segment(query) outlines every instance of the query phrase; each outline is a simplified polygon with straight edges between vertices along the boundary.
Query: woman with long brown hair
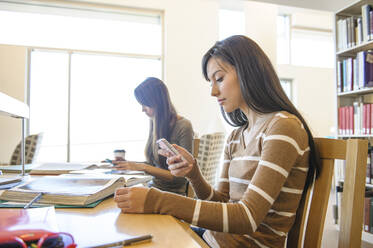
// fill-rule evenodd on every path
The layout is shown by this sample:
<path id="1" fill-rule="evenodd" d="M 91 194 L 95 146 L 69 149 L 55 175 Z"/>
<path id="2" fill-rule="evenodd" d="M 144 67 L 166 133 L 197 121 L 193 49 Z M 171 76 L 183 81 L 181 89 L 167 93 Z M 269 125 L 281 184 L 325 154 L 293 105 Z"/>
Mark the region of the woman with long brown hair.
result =
<path id="1" fill-rule="evenodd" d="M 301 115 L 285 94 L 271 62 L 259 46 L 252 40 L 244 36 L 233 36 L 215 44 L 203 57 L 202 66 L 204 76 L 211 84 L 211 95 L 216 98 L 228 123 L 237 127 L 230 135 L 225 146 L 223 166 L 218 185 L 215 189 L 205 181 L 193 156 L 180 146 L 173 145 L 181 154 L 175 156 L 163 150 L 159 152 L 168 157 L 167 162 L 173 175 L 186 177 L 192 185 L 199 199 L 192 199 L 149 188 L 121 188 L 116 191 L 115 200 L 124 213 L 156 213 L 172 215 L 201 228 L 196 230 L 211 247 L 284 247 L 287 234 L 293 224 L 298 206 L 304 189 L 310 186 L 313 178 L 319 174 L 320 163 L 309 127 Z"/>
<path id="2" fill-rule="evenodd" d="M 145 148 L 145 152 L 146 162 L 120 161 L 113 161 L 118 169 L 127 170 L 134 170 L 143 171 L 148 174 L 153 175 L 153 179 L 149 186 L 153 186 L 162 190 L 168 191 L 180 194 L 185 194 L 186 190 L 186 179 L 183 177 L 176 177 L 171 174 L 166 163 L 166 158 L 158 155 L 158 146 L 156 140 L 164 138 L 183 147 L 190 152 L 192 151 L 193 135 L 193 130 L 190 121 L 183 117 L 178 115 L 171 101 L 167 87 L 159 78 L 149 77 L 134 89 L 134 94 L 137 100 L 142 106 L 142 110 L 150 119 L 150 128 L 147 142 Z"/>

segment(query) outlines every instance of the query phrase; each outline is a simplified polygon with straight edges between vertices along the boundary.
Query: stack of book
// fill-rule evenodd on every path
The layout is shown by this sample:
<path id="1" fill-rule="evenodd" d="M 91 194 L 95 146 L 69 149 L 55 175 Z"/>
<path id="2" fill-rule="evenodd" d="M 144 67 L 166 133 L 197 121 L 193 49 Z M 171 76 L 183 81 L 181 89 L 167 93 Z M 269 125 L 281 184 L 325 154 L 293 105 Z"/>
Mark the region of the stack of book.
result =
<path id="1" fill-rule="evenodd" d="M 8 204 L 14 202 L 19 202 L 28 203 L 41 193 L 41 197 L 37 200 L 39 204 L 53 204 L 79 206 L 85 206 L 101 200 L 113 194 L 117 188 L 125 186 L 130 186 L 151 181 L 151 176 L 141 176 L 125 175 L 121 176 L 105 175 L 106 174 L 100 175 L 93 174 L 89 175 L 81 174 L 65 174 L 58 176 L 48 176 L 33 178 L 28 181 L 10 189 L 3 191 L 0 195 L 0 200 L 8 201 Z"/>

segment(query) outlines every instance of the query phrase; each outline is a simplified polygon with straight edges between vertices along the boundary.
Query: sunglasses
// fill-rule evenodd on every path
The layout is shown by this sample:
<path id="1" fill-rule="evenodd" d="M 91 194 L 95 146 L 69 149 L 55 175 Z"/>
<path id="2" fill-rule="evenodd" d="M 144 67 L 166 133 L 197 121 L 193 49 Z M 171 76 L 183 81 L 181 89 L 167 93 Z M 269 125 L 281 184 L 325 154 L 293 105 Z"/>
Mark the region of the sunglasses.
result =
<path id="1" fill-rule="evenodd" d="M 0 248 L 73 248 L 77 247 L 71 234 L 67 233 L 60 232 L 58 233 L 49 233 L 41 236 L 39 240 L 30 240 L 27 234 L 18 236 L 8 237 L 0 237 Z"/>

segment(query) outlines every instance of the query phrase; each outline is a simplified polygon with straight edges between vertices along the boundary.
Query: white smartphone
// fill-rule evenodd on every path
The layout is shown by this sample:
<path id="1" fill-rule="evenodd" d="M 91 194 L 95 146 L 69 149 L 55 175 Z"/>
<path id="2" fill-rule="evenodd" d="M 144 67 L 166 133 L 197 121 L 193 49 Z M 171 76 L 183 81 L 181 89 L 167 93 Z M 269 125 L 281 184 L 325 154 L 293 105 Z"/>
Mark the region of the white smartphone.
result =
<path id="1" fill-rule="evenodd" d="M 175 155 L 175 156 L 180 154 L 175 147 L 172 146 L 166 139 L 162 138 L 156 141 L 156 142 L 159 146 L 162 149 L 166 150 L 174 155 Z"/>

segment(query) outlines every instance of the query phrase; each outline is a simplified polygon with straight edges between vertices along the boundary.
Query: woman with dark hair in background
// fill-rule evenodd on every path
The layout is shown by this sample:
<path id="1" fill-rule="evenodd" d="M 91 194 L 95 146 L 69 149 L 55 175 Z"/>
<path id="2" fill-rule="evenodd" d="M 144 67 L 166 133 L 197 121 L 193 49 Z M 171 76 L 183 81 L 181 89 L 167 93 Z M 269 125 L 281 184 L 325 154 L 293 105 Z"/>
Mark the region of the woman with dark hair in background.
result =
<path id="1" fill-rule="evenodd" d="M 215 189 L 205 181 L 193 156 L 180 146 L 174 145 L 181 155 L 175 156 L 161 149 L 159 153 L 167 156 L 168 167 L 173 175 L 187 177 L 199 199 L 192 199 L 153 189 L 141 188 L 121 188 L 116 191 L 115 200 L 124 213 L 153 213 L 168 214 L 184 220 L 201 228 L 195 229 L 211 247 L 284 247 L 287 234 L 293 225 L 297 209 L 304 189 L 310 186 L 313 178 L 319 175 L 320 163 L 311 132 L 304 119 L 284 93 L 277 75 L 269 59 L 255 42 L 244 36 L 233 36 L 215 44 L 204 56 L 202 62 L 203 73 L 207 81 L 211 81 L 211 95 L 216 97 L 222 109 L 223 116 L 229 124 L 238 127 L 230 135 L 225 146 L 224 163 L 218 185 Z"/>
<path id="2" fill-rule="evenodd" d="M 134 93 L 137 100 L 142 106 L 142 110 L 150 119 L 150 127 L 149 134 L 145 150 L 146 162 L 120 161 L 114 161 L 116 168 L 126 170 L 134 170 L 143 171 L 153 176 L 153 179 L 149 186 L 153 186 L 162 190 L 168 191 L 180 194 L 185 194 L 186 190 L 186 179 L 182 177 L 176 177 L 171 174 L 166 163 L 166 158 L 158 155 L 158 146 L 156 140 L 164 138 L 183 147 L 190 152 L 192 151 L 193 135 L 193 130 L 190 121 L 178 115 L 171 101 L 167 87 L 161 80 L 153 77 L 149 77 L 134 89 Z"/>

